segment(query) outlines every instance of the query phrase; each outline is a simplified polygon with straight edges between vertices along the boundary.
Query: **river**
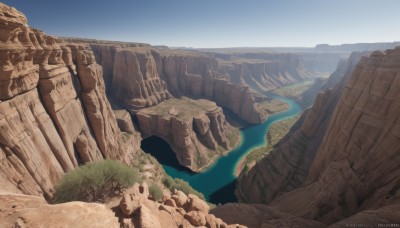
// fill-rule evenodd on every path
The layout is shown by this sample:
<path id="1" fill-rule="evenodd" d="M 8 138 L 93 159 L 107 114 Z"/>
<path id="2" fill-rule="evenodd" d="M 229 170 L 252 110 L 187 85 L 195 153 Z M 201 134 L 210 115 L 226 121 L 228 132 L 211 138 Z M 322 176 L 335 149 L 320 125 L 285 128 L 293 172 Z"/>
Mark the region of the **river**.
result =
<path id="1" fill-rule="evenodd" d="M 234 192 L 236 185 L 236 181 L 235 170 L 242 157 L 243 158 L 251 151 L 255 148 L 263 146 L 267 144 L 265 136 L 269 128 L 273 123 L 289 118 L 293 117 L 301 112 L 302 110 L 300 106 L 296 101 L 280 96 L 274 94 L 268 93 L 267 96 L 280 100 L 289 104 L 289 110 L 271 115 L 262 124 L 245 127 L 240 130 L 241 138 L 241 144 L 236 147 L 225 156 L 220 158 L 204 171 L 200 173 L 196 173 L 190 172 L 186 169 L 179 166 L 176 161 L 171 161 L 171 156 L 174 156 L 173 152 L 165 142 L 151 142 L 152 145 L 159 145 L 159 148 L 154 148 L 146 151 L 163 151 L 162 155 L 153 154 L 163 166 L 166 172 L 171 176 L 175 178 L 180 178 L 190 183 L 193 188 L 202 193 L 208 201 L 216 204 L 221 203 L 236 202 L 236 198 Z M 165 151 L 166 147 L 168 147 L 170 151 Z"/>

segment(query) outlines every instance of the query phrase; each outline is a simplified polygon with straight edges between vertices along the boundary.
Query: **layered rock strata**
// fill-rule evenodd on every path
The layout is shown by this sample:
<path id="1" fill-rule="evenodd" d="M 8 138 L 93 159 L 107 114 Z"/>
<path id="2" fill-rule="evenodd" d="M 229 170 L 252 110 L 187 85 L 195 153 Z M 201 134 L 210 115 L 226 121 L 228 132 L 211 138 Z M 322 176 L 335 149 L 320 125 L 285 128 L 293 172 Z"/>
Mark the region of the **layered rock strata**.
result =
<path id="1" fill-rule="evenodd" d="M 150 108 L 142 109 L 136 114 L 140 130 L 145 137 L 155 135 L 167 141 L 175 153 L 178 161 L 182 165 L 194 171 L 198 171 L 207 166 L 218 157 L 226 153 L 236 144 L 235 140 L 239 138 L 237 129 L 235 129 L 226 121 L 221 109 L 213 102 L 206 100 L 194 100 L 187 98 L 177 99 L 173 98 Z"/>
<path id="2" fill-rule="evenodd" d="M 346 81 L 362 55 L 361 53 L 354 53 L 346 63 L 339 65 L 337 69 L 331 76 L 335 78 L 343 78 L 343 82 L 337 85 L 332 89 L 318 95 L 314 103 L 313 107 L 305 111 L 299 120 L 290 130 L 286 136 L 278 142 L 272 152 L 261 160 L 248 172 L 242 174 L 238 179 L 237 195 L 242 202 L 257 203 L 257 202 L 268 203 L 275 198 L 284 192 L 290 191 L 296 188 L 302 184 L 307 176 L 309 168 L 319 145 L 320 145 L 333 111 L 338 101 Z M 248 188 L 251 184 L 252 188 Z"/>
<path id="3" fill-rule="evenodd" d="M 231 82 L 229 76 L 223 74 L 218 72 L 218 61 L 215 59 L 203 53 L 198 53 L 186 51 L 177 51 L 165 48 L 159 48 L 121 43 L 117 44 L 103 43 L 93 43 L 90 41 L 85 41 L 89 43 L 95 54 L 96 58 L 102 65 L 105 70 L 105 78 L 108 91 L 112 91 L 112 96 L 116 98 L 122 105 L 133 113 L 140 109 L 153 106 L 172 97 L 188 96 L 194 98 L 202 98 L 214 101 L 219 105 L 229 109 L 247 122 L 256 124 L 262 122 L 266 117 L 266 113 L 259 109 L 256 100 L 254 92 L 246 86 L 237 84 Z M 76 42 L 84 42 L 81 40 L 72 40 Z"/>
<path id="4" fill-rule="evenodd" d="M 167 88 L 166 84 L 159 76 L 154 58 L 152 56 L 150 52 L 134 52 L 127 50 L 123 50 L 115 52 L 114 69 L 111 89 L 113 92 L 113 96 L 117 98 L 128 110 L 135 111 L 139 110 L 139 109 L 153 106 L 172 97 Z"/>
<path id="5" fill-rule="evenodd" d="M 256 90 L 267 91 L 315 77 L 316 76 L 305 69 L 301 60 L 297 54 L 289 53 L 242 53 L 240 54 L 233 54 L 229 61 L 220 61 L 219 68 L 220 72 L 228 74 L 230 77 L 230 81 L 240 84 L 248 85 Z"/>
<path id="6" fill-rule="evenodd" d="M 62 174 L 71 170 L 82 163 L 108 158 L 130 163 L 133 155 L 139 148 L 135 138 L 122 137 L 116 121 L 115 116 L 105 95 L 101 67 L 95 63 L 93 54 L 87 46 L 77 45 L 60 45 L 56 43 L 54 37 L 46 36 L 43 32 L 29 27 L 25 16 L 13 8 L 0 3 L 0 56 L 1 60 L 0 73 L 0 151 L 1 188 L 10 190 L 14 192 L 51 197 L 54 186 Z"/>
<path id="7" fill-rule="evenodd" d="M 290 169 L 272 169 L 272 163 L 268 164 L 269 159 L 281 157 L 288 157 L 284 151 L 265 158 L 257 164 L 255 168 L 239 180 L 241 200 L 249 202 L 267 202 L 285 212 L 299 216 L 317 220 L 327 224 L 331 224 L 348 217 L 346 222 L 359 221 L 394 223 L 398 222 L 399 217 L 394 215 L 395 211 L 399 204 L 399 196 L 400 171 L 397 162 L 400 152 L 400 139 L 398 123 L 400 110 L 398 102 L 400 83 L 400 48 L 390 50 L 374 52 L 368 57 L 362 57 L 346 81 L 343 79 L 339 94 L 335 88 L 329 92 L 338 98 L 331 115 L 320 123 L 320 118 L 303 122 L 301 128 L 311 130 L 313 126 L 323 126 L 319 142 L 315 144 L 307 143 L 306 152 L 311 144 L 315 148 L 301 157 L 309 158 L 294 164 L 291 159 L 284 162 Z M 325 95 L 320 95 L 306 118 L 322 116 L 320 112 L 311 113 L 319 107 L 323 110 L 333 103 L 317 101 Z M 250 183 L 264 187 L 271 186 L 264 191 L 260 188 L 248 188 Z M 293 140 L 294 135 L 282 143 L 287 144 Z M 303 171 L 296 167 L 306 167 Z M 280 178 L 274 175 L 279 172 Z M 295 159 L 302 156 L 295 155 Z"/>

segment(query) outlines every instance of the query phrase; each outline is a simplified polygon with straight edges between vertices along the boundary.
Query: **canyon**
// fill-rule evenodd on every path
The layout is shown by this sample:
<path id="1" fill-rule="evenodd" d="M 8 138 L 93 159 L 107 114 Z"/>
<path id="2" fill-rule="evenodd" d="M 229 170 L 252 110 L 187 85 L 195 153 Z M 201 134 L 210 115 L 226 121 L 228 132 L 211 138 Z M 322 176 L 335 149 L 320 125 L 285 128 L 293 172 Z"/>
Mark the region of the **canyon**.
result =
<path id="1" fill-rule="evenodd" d="M 192 50 L 153 46 L 148 44 L 50 36 L 29 26 L 25 14 L 0 2 L 0 224 L 9 227 L 38 227 L 44 224 L 63 227 L 340 227 L 352 224 L 400 224 L 400 170 L 398 165 L 400 157 L 400 47 L 393 48 L 400 43 L 359 44 L 338 46 L 318 45 L 311 52 L 307 49 L 240 50 L 234 49 L 206 49 Z M 228 153 L 235 153 L 235 149 L 246 143 L 232 118 L 245 122 L 245 130 L 254 132 L 267 126 L 276 113 L 293 108 L 283 100 L 268 96 L 268 92 L 279 88 L 315 79 L 314 85 L 296 98 L 305 110 L 287 134 L 274 146 L 273 150 L 240 174 L 235 183 L 238 202 L 212 206 L 197 195 L 169 189 L 161 181 L 168 176 L 156 159 L 144 153 L 140 147 L 143 139 L 156 136 L 169 144 L 180 166 L 187 168 L 195 179 L 193 172 L 202 172 L 227 158 Z M 64 175 L 85 164 L 106 159 L 115 160 L 133 167 L 138 167 L 143 181 L 128 188 L 121 195 L 103 203 L 72 202 L 57 204 L 50 204 L 57 185 Z M 162 186 L 161 199 L 156 199 L 149 192 L 148 182 Z M 203 185 L 212 185 L 211 177 L 222 182 L 223 171 L 210 177 L 205 171 Z M 306 99 L 316 96 L 312 105 Z M 328 74 L 329 79 L 316 78 Z M 300 113 L 300 105 L 293 110 Z M 383 51 L 373 50 L 391 48 Z"/>
<path id="2" fill-rule="evenodd" d="M 318 96 L 312 108 L 304 113 L 288 135 L 283 138 L 269 155 L 265 157 L 250 170 L 239 177 L 237 193 L 240 202 L 253 204 L 258 203 L 268 204 L 272 208 L 301 218 L 305 218 L 335 227 L 340 227 L 346 224 L 369 223 L 398 223 L 399 194 L 397 185 L 399 171 L 395 161 L 399 155 L 397 127 L 398 111 L 397 99 L 398 91 L 400 48 L 383 51 L 375 51 L 368 58 L 368 53 L 354 53 L 346 64 L 341 64 L 333 75 L 332 81 L 340 75 L 345 76 L 338 83 Z M 227 221 L 239 220 L 243 223 L 246 218 L 249 224 L 259 224 L 268 223 L 268 215 L 239 218 L 245 210 L 261 210 L 247 204 L 229 204 L 216 208 L 213 213 Z M 237 213 L 225 214 L 229 210 L 236 210 Z"/>
<path id="3" fill-rule="evenodd" d="M 40 196 L 51 198 L 55 185 L 63 173 L 70 171 L 80 164 L 106 158 L 120 161 L 129 164 L 139 149 L 137 137 L 123 137 L 105 93 L 101 67 L 95 63 L 93 54 L 87 46 L 79 45 L 58 45 L 54 37 L 48 36 L 38 30 L 29 28 L 25 16 L 14 9 L 1 4 L 1 57 L 2 65 L 0 73 L 1 79 L 0 126 L 1 130 L 0 143 L 2 188 L 14 192 Z"/>

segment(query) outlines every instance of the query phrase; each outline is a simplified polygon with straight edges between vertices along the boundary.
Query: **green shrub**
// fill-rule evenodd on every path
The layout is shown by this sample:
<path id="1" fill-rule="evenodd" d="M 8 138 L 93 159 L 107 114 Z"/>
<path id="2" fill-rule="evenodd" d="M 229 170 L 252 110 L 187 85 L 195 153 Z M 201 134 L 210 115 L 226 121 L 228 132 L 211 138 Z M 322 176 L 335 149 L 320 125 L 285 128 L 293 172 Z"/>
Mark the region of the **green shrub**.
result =
<path id="1" fill-rule="evenodd" d="M 167 176 L 164 177 L 163 181 L 162 181 L 165 186 L 166 187 L 172 191 L 174 187 L 175 183 L 174 179 L 171 177 L 167 175 Z"/>
<path id="2" fill-rule="evenodd" d="M 102 161 L 89 163 L 74 170 L 64 175 L 55 189 L 55 193 L 53 197 L 53 203 L 59 203 L 73 201 L 95 202 L 93 201 L 103 202 L 106 198 L 120 195 L 124 189 L 132 185 L 137 182 L 141 181 L 139 173 L 137 170 L 124 164 L 110 160 L 104 160 Z"/>
<path id="3" fill-rule="evenodd" d="M 155 185 L 154 183 L 149 186 L 149 192 L 152 196 L 155 201 L 159 201 L 162 197 L 163 196 L 163 192 L 161 188 L 156 184 Z"/>
<path id="4" fill-rule="evenodd" d="M 204 200 L 205 200 L 205 198 L 203 194 L 197 191 L 190 186 L 189 183 L 181 179 L 177 178 L 173 179 L 172 177 L 168 176 L 166 176 L 162 181 L 165 186 L 171 191 L 175 190 L 173 189 L 179 190 L 185 193 L 186 195 L 191 194 L 196 195 L 200 198 Z"/>

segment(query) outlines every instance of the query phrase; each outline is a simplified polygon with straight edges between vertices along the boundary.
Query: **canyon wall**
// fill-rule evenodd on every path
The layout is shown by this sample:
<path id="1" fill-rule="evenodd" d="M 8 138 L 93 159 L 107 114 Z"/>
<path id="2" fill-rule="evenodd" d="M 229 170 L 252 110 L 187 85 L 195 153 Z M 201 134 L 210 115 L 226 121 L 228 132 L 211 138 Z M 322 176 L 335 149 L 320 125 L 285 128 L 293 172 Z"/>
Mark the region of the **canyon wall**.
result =
<path id="1" fill-rule="evenodd" d="M 258 91 L 268 91 L 287 85 L 300 82 L 306 79 L 312 78 L 316 76 L 304 68 L 303 63 L 297 54 L 289 53 L 234 53 L 228 59 L 228 61 L 220 60 L 219 71 L 230 76 L 230 81 L 235 83 L 248 85 Z"/>
<path id="2" fill-rule="evenodd" d="M 0 164 L 1 190 L 34 195 L 43 195 L 48 198 L 52 195 L 54 186 L 64 172 L 68 172 L 80 164 L 107 158 L 121 161 L 129 164 L 138 149 L 137 139 L 133 137 L 129 138 L 122 137 L 113 112 L 105 94 L 101 67 L 96 64 L 93 54 L 89 47 L 82 45 L 68 44 L 58 45 L 54 37 L 47 36 L 38 30 L 30 28 L 24 15 L 12 8 L 0 3 L 0 57 L 1 61 L 0 76 Z"/>
<path id="3" fill-rule="evenodd" d="M 88 42 L 94 51 L 96 58 L 102 65 L 107 73 L 105 74 L 107 89 L 123 106 L 133 113 L 143 108 L 150 107 L 170 98 L 173 96 L 176 97 L 186 96 L 197 99 L 202 98 L 214 101 L 219 105 L 229 109 L 246 121 L 254 124 L 261 123 L 268 115 L 258 107 L 256 100 L 256 94 L 246 86 L 236 84 L 229 82 L 229 77 L 218 72 L 218 61 L 206 54 L 165 48 L 158 48 L 141 45 L 129 44 L 122 43 L 118 44 L 98 43 L 92 43 Z M 76 42 L 82 42 L 82 40 L 72 40 Z"/>
<path id="4" fill-rule="evenodd" d="M 351 224 L 363 221 L 371 222 L 396 223 L 400 218 L 395 214 L 399 204 L 400 194 L 399 190 L 400 174 L 398 163 L 400 151 L 399 119 L 400 107 L 399 103 L 400 73 L 400 48 L 373 52 L 369 57 L 362 57 L 355 67 L 351 67 L 355 61 L 353 54 L 346 71 L 338 69 L 337 73 L 348 75 L 333 88 L 318 96 L 315 104 L 295 126 L 290 134 L 281 141 L 272 153 L 257 163 L 253 169 L 239 178 L 238 195 L 241 202 L 260 203 L 267 203 L 271 206 L 295 216 L 319 221 L 328 225 L 348 218 L 334 226 L 338 227 L 346 223 Z"/>
<path id="5" fill-rule="evenodd" d="M 217 106 L 214 102 L 202 99 L 198 100 L 192 100 L 187 98 L 177 99 L 173 98 L 154 107 L 142 109 L 136 114 L 140 129 L 144 137 L 154 135 L 164 139 L 171 147 L 175 153 L 177 159 L 180 164 L 194 171 L 199 171 L 208 166 L 216 159 L 225 154 L 235 146 L 239 140 L 239 132 L 230 125 L 226 120 L 221 108 Z"/>
<path id="6" fill-rule="evenodd" d="M 240 201 L 244 202 L 253 203 L 259 202 L 268 203 L 284 192 L 290 191 L 301 185 L 304 181 L 308 174 L 308 170 L 315 155 L 316 151 L 322 140 L 323 135 L 326 130 L 329 120 L 336 105 L 345 84 L 344 81 L 348 78 L 361 56 L 361 53 L 356 53 L 351 56 L 347 62 L 343 62 L 331 76 L 335 78 L 343 78 L 343 82 L 332 88 L 332 89 L 318 95 L 312 108 L 305 111 L 300 119 L 283 139 L 277 144 L 272 152 L 261 160 L 248 172 L 241 175 L 238 179 L 237 195 Z M 247 187 L 252 185 L 252 188 Z"/>
<path id="7" fill-rule="evenodd" d="M 349 79 L 332 116 L 322 143 L 318 149 L 304 186 L 275 202 L 287 208 L 288 199 L 301 195 L 308 199 L 310 193 L 314 191 L 313 200 L 299 205 L 299 208 L 293 208 L 294 213 L 316 218 L 325 223 L 331 223 L 365 210 L 374 210 L 394 203 L 400 198 L 399 186 L 400 172 L 397 162 L 400 152 L 400 136 L 398 130 L 400 107 L 398 102 L 400 83 L 400 47 L 382 52 L 373 52 L 369 58 L 362 58 Z"/>

